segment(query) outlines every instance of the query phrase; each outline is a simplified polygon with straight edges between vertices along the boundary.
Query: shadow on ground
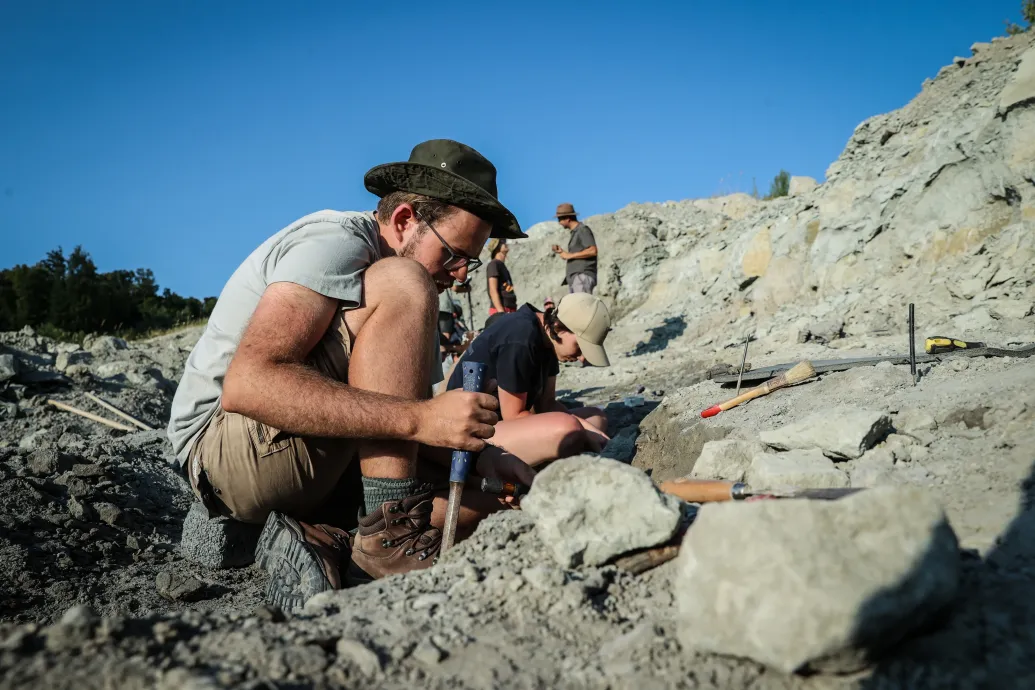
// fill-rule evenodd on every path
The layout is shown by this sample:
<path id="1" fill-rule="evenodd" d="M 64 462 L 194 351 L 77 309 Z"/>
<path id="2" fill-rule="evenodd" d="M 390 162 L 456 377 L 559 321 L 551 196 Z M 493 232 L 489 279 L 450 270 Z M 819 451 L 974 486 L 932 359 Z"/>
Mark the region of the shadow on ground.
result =
<path id="1" fill-rule="evenodd" d="M 680 315 L 673 317 L 668 317 L 661 325 L 649 329 L 650 335 L 648 341 L 642 341 L 626 354 L 629 356 L 635 356 L 662 351 L 666 348 L 669 342 L 683 334 L 687 324 L 684 316 Z"/>

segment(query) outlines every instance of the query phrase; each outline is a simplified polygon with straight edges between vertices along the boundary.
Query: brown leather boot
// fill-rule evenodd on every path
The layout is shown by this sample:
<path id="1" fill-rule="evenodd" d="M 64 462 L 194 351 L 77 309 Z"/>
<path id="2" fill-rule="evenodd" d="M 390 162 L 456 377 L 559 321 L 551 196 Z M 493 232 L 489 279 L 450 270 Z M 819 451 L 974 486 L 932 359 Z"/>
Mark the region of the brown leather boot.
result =
<path id="1" fill-rule="evenodd" d="M 360 584 L 387 576 L 430 567 L 437 559 L 441 544 L 442 532 L 431 525 L 434 488 L 429 485 L 423 485 L 420 492 L 398 501 L 390 501 L 383 504 L 374 513 L 360 518 L 358 530 L 352 537 L 350 562 L 347 571 L 346 579 L 348 585 Z"/>
<path id="2" fill-rule="evenodd" d="M 311 596 L 324 591 L 342 588 L 340 567 L 347 557 L 349 549 L 349 536 L 347 532 L 328 525 L 313 525 L 299 521 L 277 512 L 272 511 L 261 534 L 256 551 L 256 563 L 268 572 L 269 576 L 265 594 L 266 602 L 277 605 L 285 612 L 300 611 Z"/>

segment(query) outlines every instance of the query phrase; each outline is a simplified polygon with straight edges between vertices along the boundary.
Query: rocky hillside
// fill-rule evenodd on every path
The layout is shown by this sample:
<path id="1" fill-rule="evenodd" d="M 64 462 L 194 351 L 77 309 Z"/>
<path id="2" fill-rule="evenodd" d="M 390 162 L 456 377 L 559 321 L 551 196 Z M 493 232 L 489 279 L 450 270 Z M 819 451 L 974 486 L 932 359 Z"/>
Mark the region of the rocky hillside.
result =
<path id="1" fill-rule="evenodd" d="M 921 365 L 919 380 L 892 363 L 831 373 L 703 420 L 699 411 L 733 394 L 709 378 L 713 367 L 739 362 L 742 340 L 750 334 L 752 366 L 906 351 L 906 303 L 916 303 L 919 336 L 945 334 L 1006 346 L 1035 341 L 1035 36 L 1024 35 L 973 46 L 973 56 L 950 63 L 906 108 L 862 122 L 820 186 L 766 203 L 744 196 L 638 205 L 589 220 L 601 245 L 601 291 L 620 319 L 608 342 L 614 365 L 608 369 L 563 366 L 558 385 L 565 400 L 605 405 L 614 439 L 601 454 L 557 462 L 539 474 L 522 510 L 495 515 L 431 569 L 311 598 L 303 611 L 287 612 L 261 605 L 266 573 L 249 564 L 256 532 L 225 520 L 207 520 L 175 468 L 162 432 L 173 388 L 198 330 L 133 344 L 105 337 L 60 344 L 27 331 L 0 334 L 0 688 L 426 687 L 431 688 L 785 688 L 799 690 L 1035 687 L 1035 495 L 1035 358 L 957 357 Z M 652 482 L 684 476 L 747 481 L 754 487 L 865 489 L 838 501 L 766 500 L 696 506 L 659 494 Z M 563 268 L 548 246 L 566 240 L 560 227 L 546 222 L 516 245 L 509 261 L 522 300 L 559 296 Z M 116 420 L 90 396 L 100 396 L 156 430 L 118 431 L 52 407 L 52 399 Z M 640 573 L 644 552 L 679 557 Z"/>
<path id="2" fill-rule="evenodd" d="M 583 219 L 593 228 L 600 248 L 600 295 L 607 299 L 621 320 L 613 338 L 624 349 L 650 336 L 649 329 L 680 321 L 673 339 L 704 359 L 749 332 L 771 343 L 795 342 L 816 325 L 848 337 L 902 334 L 907 303 L 916 302 L 919 328 L 942 327 L 981 340 L 989 327 L 1018 335 L 1031 329 L 1022 319 L 1031 314 L 1035 296 L 1032 267 L 1035 262 L 1035 134 L 1035 61 L 1030 34 L 972 46 L 972 57 L 957 59 L 924 84 L 921 93 L 905 108 L 861 122 L 819 187 L 791 197 L 762 202 L 743 194 L 711 199 L 630 205 L 617 212 Z M 532 226 L 529 239 L 515 242 L 508 261 L 520 299 L 540 305 L 544 297 L 562 295 L 563 262 L 549 253 L 550 244 L 567 245 L 567 232 L 554 222 Z M 483 284 L 475 290 L 477 322 L 487 313 Z"/>

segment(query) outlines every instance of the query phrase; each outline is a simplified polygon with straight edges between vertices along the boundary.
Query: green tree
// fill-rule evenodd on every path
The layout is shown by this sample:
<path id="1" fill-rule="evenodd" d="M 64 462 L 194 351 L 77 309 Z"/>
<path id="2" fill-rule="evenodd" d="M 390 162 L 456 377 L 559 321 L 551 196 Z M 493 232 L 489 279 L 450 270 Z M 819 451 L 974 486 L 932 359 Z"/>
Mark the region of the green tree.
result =
<path id="1" fill-rule="evenodd" d="M 781 170 L 774 178 L 771 184 L 769 194 L 764 198 L 771 199 L 789 195 L 790 175 L 786 170 Z"/>
<path id="2" fill-rule="evenodd" d="M 1021 26 L 1008 20 L 1005 22 L 1006 26 L 1006 33 L 1009 35 L 1014 35 L 1026 32 L 1032 29 L 1035 24 L 1035 0 L 1023 0 L 1021 8 L 1021 14 L 1022 18 L 1027 24 L 1027 26 Z"/>

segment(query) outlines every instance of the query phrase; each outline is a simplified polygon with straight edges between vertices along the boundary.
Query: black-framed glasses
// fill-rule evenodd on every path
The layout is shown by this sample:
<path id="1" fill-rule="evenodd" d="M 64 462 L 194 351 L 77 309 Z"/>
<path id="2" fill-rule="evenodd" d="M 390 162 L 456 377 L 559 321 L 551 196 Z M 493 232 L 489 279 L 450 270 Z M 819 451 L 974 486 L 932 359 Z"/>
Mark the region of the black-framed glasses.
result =
<path id="1" fill-rule="evenodd" d="M 472 272 L 482 265 L 482 261 L 478 258 L 469 256 L 453 249 L 442 237 L 437 231 L 432 224 L 423 218 L 420 213 L 415 210 L 414 215 L 429 228 L 449 254 L 448 258 L 443 265 L 444 270 L 451 272 L 467 267 L 468 272 Z"/>

